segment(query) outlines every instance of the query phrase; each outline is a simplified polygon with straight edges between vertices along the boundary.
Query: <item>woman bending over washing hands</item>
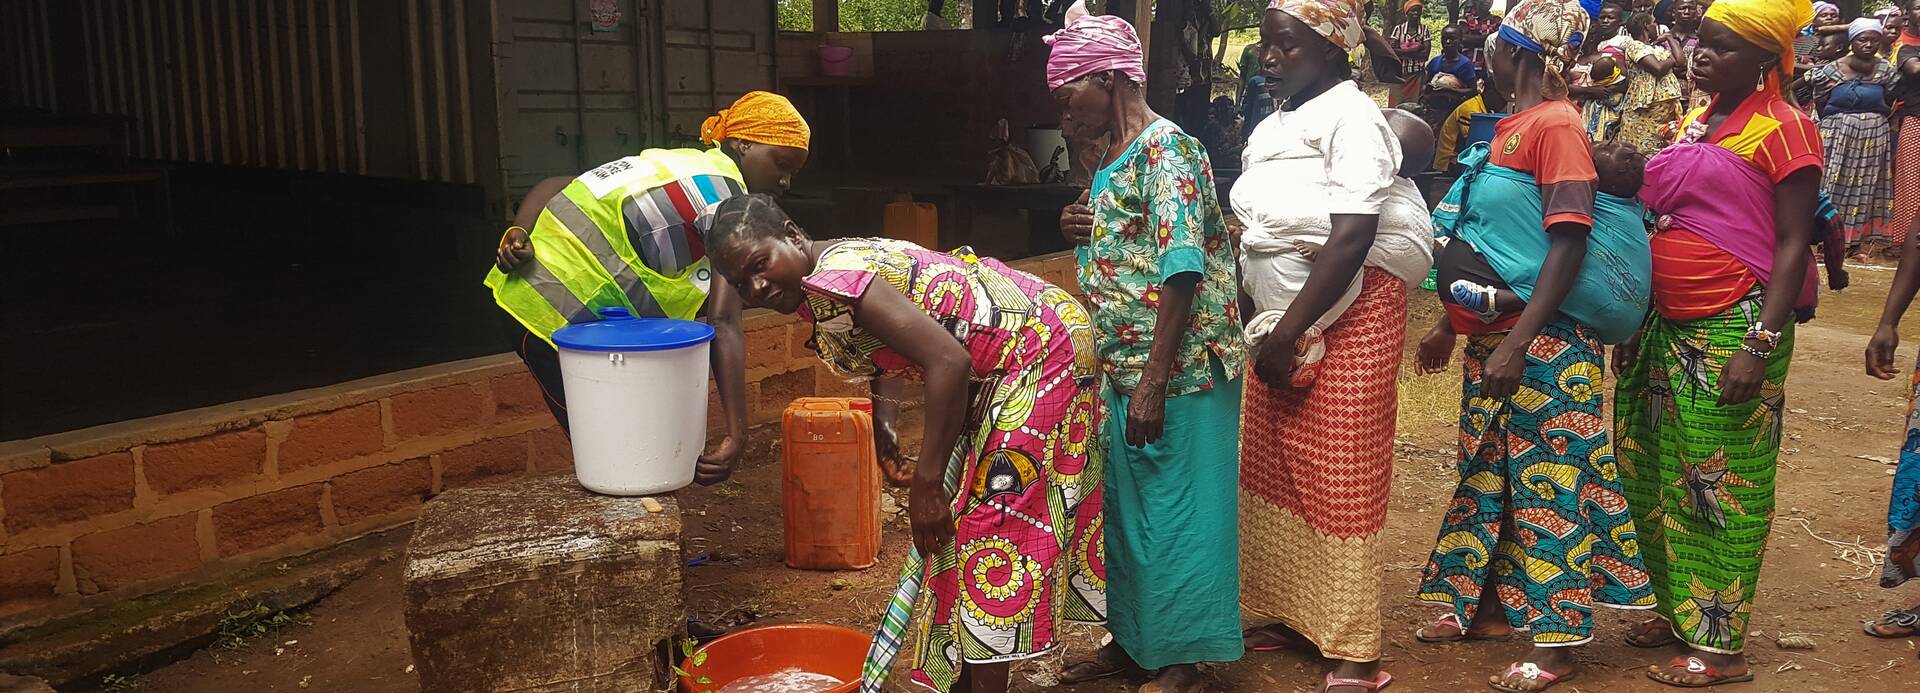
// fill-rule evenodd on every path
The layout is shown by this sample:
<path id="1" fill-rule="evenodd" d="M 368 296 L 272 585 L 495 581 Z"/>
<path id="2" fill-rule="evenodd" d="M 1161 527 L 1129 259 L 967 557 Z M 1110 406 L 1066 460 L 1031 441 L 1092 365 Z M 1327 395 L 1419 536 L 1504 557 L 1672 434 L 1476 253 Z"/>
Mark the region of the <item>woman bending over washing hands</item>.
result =
<path id="1" fill-rule="evenodd" d="M 708 241 L 715 267 L 748 305 L 798 315 L 814 325 L 812 345 L 829 369 L 853 379 L 909 378 L 924 381 L 926 418 L 921 455 L 912 475 L 909 509 L 914 544 L 927 569 L 914 612 L 925 624 L 914 629 L 913 682 L 939 691 L 1006 692 L 1010 662 L 1043 655 L 1059 644 L 1059 621 L 1098 621 L 1105 581 L 1098 558 L 1101 472 L 1089 454 L 1095 408 L 1094 353 L 1088 314 L 1070 294 L 1037 278 L 963 249 L 945 255 L 903 241 L 876 239 L 814 241 L 766 195 L 746 195 L 721 203 Z M 920 580 L 919 562 L 910 559 L 902 579 Z M 899 630 L 883 631 L 883 637 L 901 637 Z"/>

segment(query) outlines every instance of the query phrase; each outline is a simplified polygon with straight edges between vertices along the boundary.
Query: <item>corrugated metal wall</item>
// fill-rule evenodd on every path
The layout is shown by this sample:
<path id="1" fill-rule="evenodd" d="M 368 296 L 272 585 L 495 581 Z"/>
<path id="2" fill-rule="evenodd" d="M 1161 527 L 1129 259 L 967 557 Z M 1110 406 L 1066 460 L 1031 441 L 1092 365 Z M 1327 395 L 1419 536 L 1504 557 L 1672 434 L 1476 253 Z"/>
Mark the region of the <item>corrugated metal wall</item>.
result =
<path id="1" fill-rule="evenodd" d="M 774 86 L 774 4 L 763 0 L 0 0 L 0 108 L 125 115 L 131 118 L 131 154 L 139 159 L 481 184 L 496 198 L 547 175 L 568 174 L 644 147 L 683 143 L 697 135 L 701 120 L 745 91 Z M 589 29 L 590 9 L 616 8 L 623 19 L 609 32 Z"/>
<path id="2" fill-rule="evenodd" d="M 52 89 L 28 89 L 22 105 L 63 110 L 133 116 L 132 154 L 141 158 L 456 182 L 478 181 L 472 98 L 474 81 L 486 78 L 485 43 L 468 37 L 486 35 L 485 10 L 473 18 L 469 5 L 485 6 L 484 0 L 60 0 L 71 21 L 55 23 L 51 37 L 45 26 L 47 0 L 2 0 L 6 18 L 34 17 L 40 25 L 8 22 L 9 32 L 36 30 L 17 51 L 34 62 L 8 60 L 9 79 L 34 88 L 61 68 L 82 79 L 59 88 L 60 97 L 84 103 L 54 103 Z M 56 66 L 47 41 L 74 40 L 82 45 L 78 66 Z"/>
<path id="3" fill-rule="evenodd" d="M 39 110 L 55 110 L 59 106 L 49 7 L 60 0 L 2 0 L 0 4 L 0 80 L 5 80 L 0 92 L 8 106 Z"/>

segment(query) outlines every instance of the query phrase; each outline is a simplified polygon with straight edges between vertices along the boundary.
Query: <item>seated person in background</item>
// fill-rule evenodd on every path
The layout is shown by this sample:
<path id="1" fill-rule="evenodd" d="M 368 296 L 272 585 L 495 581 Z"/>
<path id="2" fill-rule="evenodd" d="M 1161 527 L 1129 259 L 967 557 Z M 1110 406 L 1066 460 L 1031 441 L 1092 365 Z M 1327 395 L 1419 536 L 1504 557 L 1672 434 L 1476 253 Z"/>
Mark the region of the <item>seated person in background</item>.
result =
<path id="1" fill-rule="evenodd" d="M 1495 89 L 1486 89 L 1462 102 L 1441 120 L 1435 128 L 1437 139 L 1434 168 L 1451 173 L 1457 172 L 1458 167 L 1455 159 L 1462 143 L 1466 138 L 1474 114 L 1504 112 L 1507 107 L 1506 95 Z M 1489 37 L 1489 43 L 1498 37 Z"/>
<path id="2" fill-rule="evenodd" d="M 1238 168 L 1241 153 L 1245 146 L 1244 125 L 1240 117 L 1238 108 L 1230 97 L 1220 95 L 1212 103 L 1209 120 L 1205 129 L 1201 134 L 1201 140 L 1208 153 L 1209 158 L 1217 167 Z"/>
<path id="3" fill-rule="evenodd" d="M 1423 83 L 1427 85 L 1422 100 L 1428 113 L 1436 119 L 1450 113 L 1462 102 L 1478 92 L 1479 81 L 1473 60 L 1462 53 L 1460 27 L 1448 26 L 1441 31 L 1441 54 L 1427 62 Z"/>

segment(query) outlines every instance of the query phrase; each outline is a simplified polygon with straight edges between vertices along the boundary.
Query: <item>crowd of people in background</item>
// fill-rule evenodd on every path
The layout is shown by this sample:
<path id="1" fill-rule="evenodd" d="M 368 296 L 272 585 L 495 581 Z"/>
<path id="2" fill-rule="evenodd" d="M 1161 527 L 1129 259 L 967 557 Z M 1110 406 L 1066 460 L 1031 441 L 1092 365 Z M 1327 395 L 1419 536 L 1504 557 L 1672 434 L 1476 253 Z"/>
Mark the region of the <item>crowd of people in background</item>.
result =
<path id="1" fill-rule="evenodd" d="M 1836 215 L 1816 229 L 1814 242 L 1831 246 L 1835 258 L 1897 257 L 1920 206 L 1920 98 L 1906 98 L 1920 91 L 1920 25 L 1906 20 L 1920 3 L 1898 0 L 1850 21 L 1831 3 L 1815 3 L 1815 19 L 1796 33 L 1788 90 L 1789 103 L 1817 123 L 1828 162 L 1820 188 Z M 1651 158 L 1673 141 L 1681 118 L 1708 104 L 1709 94 L 1697 88 L 1693 64 L 1700 46 L 1699 29 L 1710 0 L 1588 0 L 1591 40 L 1582 41 L 1563 75 L 1591 143 L 1620 142 Z M 1375 76 L 1388 83 L 1389 104 L 1419 114 L 1433 127 L 1440 141 L 1431 169 L 1436 174 L 1458 174 L 1458 147 L 1477 113 L 1505 113 L 1507 94 L 1490 93 L 1485 56 L 1502 23 L 1489 0 L 1468 0 L 1448 7 L 1458 18 L 1433 27 L 1421 0 L 1404 0 L 1396 21 L 1380 30 L 1365 28 L 1363 50 L 1387 52 L 1387 60 L 1372 61 Z M 1185 96 L 1173 120 L 1199 134 L 1216 161 L 1237 161 L 1250 131 L 1274 109 L 1257 57 L 1259 46 L 1251 43 L 1238 57 L 1238 93 L 1217 98 L 1203 116 L 1196 96 Z M 1187 32 L 1203 43 L 1223 28 L 1195 20 Z"/>
<path id="2" fill-rule="evenodd" d="M 1818 295 L 1811 245 L 1868 253 L 1898 250 L 1902 261 L 1865 358 L 1867 374 L 1892 380 L 1899 322 L 1920 287 L 1920 157 L 1920 41 L 1900 8 L 1853 20 L 1804 0 L 1515 0 L 1495 19 L 1486 0 L 1473 0 L 1432 46 L 1417 0 L 1402 6 L 1409 20 L 1381 31 L 1358 0 L 1269 0 L 1257 44 L 1241 57 L 1242 103 L 1211 99 L 1189 47 L 1178 105 L 1209 121 L 1190 129 L 1149 106 L 1141 41 L 1128 21 L 1073 5 L 1050 36 L 1046 80 L 1068 137 L 1106 141 L 1088 190 L 1060 213 L 1086 300 L 997 260 L 885 239 L 814 240 L 776 202 L 806 160 L 811 129 L 785 98 L 756 91 L 702 126 L 708 150 L 654 150 L 535 187 L 502 239 L 488 286 L 527 330 L 517 345 L 564 427 L 568 410 L 552 368 L 551 332 L 602 312 L 712 319 L 722 335 L 713 363 L 730 436 L 698 462 L 703 484 L 727 479 L 744 432 L 741 306 L 794 313 L 813 326 L 808 346 L 837 374 L 873 383 L 876 450 L 888 479 L 908 487 L 913 546 L 864 668 L 865 690 L 879 691 L 897 653 L 911 646 L 913 682 L 940 691 L 1007 692 L 1011 664 L 1057 648 L 1061 622 L 1104 623 L 1112 640 L 1060 672 L 1065 683 L 1131 674 L 1151 693 L 1199 693 L 1209 687 L 1201 664 L 1290 649 L 1324 659 L 1323 693 L 1364 693 L 1388 687 L 1381 570 L 1411 286 L 1434 270 L 1445 315 L 1417 339 L 1416 365 L 1429 375 L 1459 363 L 1458 476 L 1414 595 L 1440 612 L 1406 633 L 1421 643 L 1527 643 L 1487 684 L 1500 692 L 1544 691 L 1581 674 L 1576 649 L 1594 639 L 1596 606 L 1646 612 L 1623 640 L 1656 649 L 1645 676 L 1677 688 L 1753 681 L 1745 651 L 1770 530 L 1796 325 L 1812 319 Z M 1915 364 L 1912 408 L 1889 503 L 1885 588 L 1920 578 L 1920 364 Z M 902 377 L 923 382 L 925 426 L 918 460 L 901 453 L 895 431 Z M 1361 88 L 1352 58 L 1364 50 L 1374 77 L 1414 71 L 1411 109 L 1383 108 Z M 1864 622 L 1875 638 L 1920 637 L 1919 605 Z M 1453 178 L 1435 207 L 1413 181 L 1439 167 Z M 1217 198 L 1214 163 L 1240 168 L 1228 200 Z"/>

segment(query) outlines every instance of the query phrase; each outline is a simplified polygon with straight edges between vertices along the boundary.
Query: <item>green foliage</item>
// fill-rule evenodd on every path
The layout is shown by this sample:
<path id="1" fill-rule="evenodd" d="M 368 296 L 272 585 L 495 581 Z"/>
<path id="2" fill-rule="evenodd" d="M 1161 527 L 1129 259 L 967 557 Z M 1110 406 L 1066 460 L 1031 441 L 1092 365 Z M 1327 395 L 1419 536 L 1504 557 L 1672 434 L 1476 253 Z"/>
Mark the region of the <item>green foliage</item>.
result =
<path id="1" fill-rule="evenodd" d="M 840 30 L 846 32 L 916 31 L 920 29 L 928 7 L 926 0 L 840 0 Z M 777 0 L 777 9 L 780 29 L 790 31 L 813 31 L 813 0 Z M 942 16 L 957 28 L 963 20 L 963 7 L 970 12 L 970 0 L 947 0 Z"/>
<path id="2" fill-rule="evenodd" d="M 306 614 L 277 611 L 258 601 L 231 607 L 222 618 L 216 629 L 216 644 L 226 649 L 238 649 L 251 640 L 288 625 L 305 625 L 311 623 L 311 617 Z"/>
<path id="3" fill-rule="evenodd" d="M 111 693 L 123 693 L 127 691 L 137 690 L 141 684 L 137 676 L 123 676 L 114 674 L 104 676 L 101 682 L 101 690 Z"/>
<path id="4" fill-rule="evenodd" d="M 684 657 L 690 660 L 692 666 L 697 668 L 705 665 L 709 654 L 703 650 L 696 651 L 697 641 L 690 638 L 682 641 L 681 648 Z M 711 686 L 713 682 L 710 677 L 703 674 L 693 678 L 695 684 L 703 686 Z M 678 677 L 688 677 L 693 676 L 678 666 L 674 664 L 670 669 Z M 694 693 L 712 693 L 711 689 L 697 691 Z"/>

